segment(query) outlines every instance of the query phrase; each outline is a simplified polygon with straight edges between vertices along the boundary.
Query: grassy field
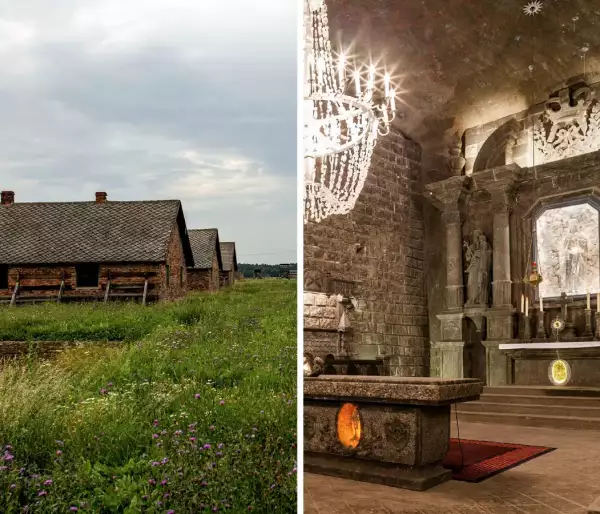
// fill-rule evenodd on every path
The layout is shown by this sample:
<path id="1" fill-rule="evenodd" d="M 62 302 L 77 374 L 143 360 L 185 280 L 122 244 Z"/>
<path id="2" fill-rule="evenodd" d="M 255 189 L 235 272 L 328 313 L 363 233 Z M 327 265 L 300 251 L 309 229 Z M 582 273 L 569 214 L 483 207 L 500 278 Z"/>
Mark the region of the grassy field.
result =
<path id="1" fill-rule="evenodd" d="M 116 348 L 96 346 L 66 351 L 50 363 L 33 359 L 4 365 L 0 371 L 0 513 L 34 512 L 53 513 L 81 512 L 108 513 L 280 512 L 296 512 L 296 281 L 265 280 L 241 282 L 226 292 L 194 295 L 181 302 L 144 307 L 137 305 L 49 305 L 0 309 L 0 340 L 126 340 Z"/>

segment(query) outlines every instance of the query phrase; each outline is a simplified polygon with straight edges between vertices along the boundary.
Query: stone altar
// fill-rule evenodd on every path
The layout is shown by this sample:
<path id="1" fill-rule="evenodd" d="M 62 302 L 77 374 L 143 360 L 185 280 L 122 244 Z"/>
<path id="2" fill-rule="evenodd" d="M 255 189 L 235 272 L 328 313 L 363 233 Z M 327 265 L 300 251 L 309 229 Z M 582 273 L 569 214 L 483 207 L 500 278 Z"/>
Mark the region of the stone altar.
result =
<path id="1" fill-rule="evenodd" d="M 304 463 L 305 471 L 421 491 L 451 479 L 451 473 L 440 465 L 449 448 L 451 404 L 479 399 L 483 385 L 476 379 L 406 378 L 402 377 L 324 376 L 304 379 Z"/>

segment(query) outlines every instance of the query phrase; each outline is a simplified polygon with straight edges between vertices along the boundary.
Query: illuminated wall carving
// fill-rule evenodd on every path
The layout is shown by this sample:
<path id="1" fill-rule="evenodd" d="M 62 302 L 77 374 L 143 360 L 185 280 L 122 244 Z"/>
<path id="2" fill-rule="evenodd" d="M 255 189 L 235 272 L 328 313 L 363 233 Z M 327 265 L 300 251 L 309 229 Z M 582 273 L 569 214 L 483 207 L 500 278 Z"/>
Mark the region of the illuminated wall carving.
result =
<path id="1" fill-rule="evenodd" d="M 541 297 L 559 297 L 563 291 L 570 295 L 583 295 L 588 292 L 595 293 L 600 290 L 599 243 L 599 212 L 587 202 L 581 204 L 564 206 L 546 210 L 540 215 L 536 223 L 536 238 L 537 258 L 544 280 L 540 285 Z"/>

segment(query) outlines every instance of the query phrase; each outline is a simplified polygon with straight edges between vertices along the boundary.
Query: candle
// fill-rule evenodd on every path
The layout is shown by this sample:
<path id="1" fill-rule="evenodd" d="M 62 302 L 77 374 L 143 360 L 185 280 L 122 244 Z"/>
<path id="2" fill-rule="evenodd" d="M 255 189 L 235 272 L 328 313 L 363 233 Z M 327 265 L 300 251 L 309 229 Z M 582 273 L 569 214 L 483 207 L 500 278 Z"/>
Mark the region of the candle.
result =
<path id="1" fill-rule="evenodd" d="M 390 93 L 390 75 L 387 73 L 386 73 L 384 78 L 385 92 L 385 96 L 386 98 L 389 97 Z"/>
<path id="2" fill-rule="evenodd" d="M 600 293 L 597 293 L 597 312 L 599 312 L 600 314 Z"/>
<path id="3" fill-rule="evenodd" d="M 543 312 L 543 299 L 540 293 L 539 302 L 539 306 L 540 312 Z"/>
<path id="4" fill-rule="evenodd" d="M 590 293 L 588 290 L 587 295 L 587 310 L 590 310 L 591 309 L 590 298 Z"/>
<path id="5" fill-rule="evenodd" d="M 356 95 L 359 96 L 361 95 L 360 76 L 360 74 L 358 70 L 356 71 L 355 72 L 355 83 Z"/>
<path id="6" fill-rule="evenodd" d="M 396 109 L 395 108 L 395 89 L 391 89 L 390 93 L 391 97 L 391 112 L 394 113 Z"/>
<path id="7" fill-rule="evenodd" d="M 521 296 L 521 307 L 520 312 L 523 313 L 524 313 L 524 305 L 525 299 L 523 293 Z"/>
<path id="8" fill-rule="evenodd" d="M 340 88 L 342 88 L 344 83 L 345 73 L 345 58 L 344 54 L 341 54 L 339 60 L 338 66 L 339 80 L 339 84 Z"/>
<path id="9" fill-rule="evenodd" d="M 525 299 L 525 317 L 529 317 L 528 316 L 529 298 L 527 296 Z"/>

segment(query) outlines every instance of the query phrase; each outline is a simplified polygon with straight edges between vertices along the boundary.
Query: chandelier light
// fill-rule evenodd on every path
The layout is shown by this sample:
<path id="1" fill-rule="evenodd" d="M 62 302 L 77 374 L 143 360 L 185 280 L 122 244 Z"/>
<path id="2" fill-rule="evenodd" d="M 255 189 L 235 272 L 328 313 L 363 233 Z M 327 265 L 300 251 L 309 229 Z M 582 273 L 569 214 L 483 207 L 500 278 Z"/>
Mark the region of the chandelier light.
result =
<path id="1" fill-rule="evenodd" d="M 373 149 L 379 136 L 387 135 L 395 115 L 395 91 L 391 86 L 389 73 L 379 73 L 374 65 L 351 67 L 347 57 L 342 52 L 334 59 L 330 43 L 327 10 L 324 0 L 305 0 L 304 27 L 305 34 L 304 131 L 304 224 L 309 221 L 318 222 L 332 215 L 350 213 L 362 189 L 370 166 Z"/>

